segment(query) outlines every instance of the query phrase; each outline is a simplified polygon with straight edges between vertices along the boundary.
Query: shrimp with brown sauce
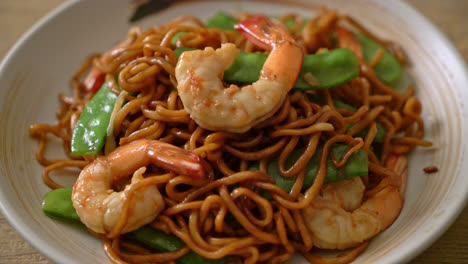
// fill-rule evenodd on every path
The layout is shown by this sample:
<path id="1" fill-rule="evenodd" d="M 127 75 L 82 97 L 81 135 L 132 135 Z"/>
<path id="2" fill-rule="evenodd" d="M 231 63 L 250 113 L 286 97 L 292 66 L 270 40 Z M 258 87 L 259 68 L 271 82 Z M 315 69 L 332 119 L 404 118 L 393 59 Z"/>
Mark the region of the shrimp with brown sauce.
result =
<path id="1" fill-rule="evenodd" d="M 129 189 L 141 179 L 134 176 L 130 184 L 121 192 L 114 191 L 111 187 L 113 183 L 134 173 L 138 169 L 153 164 L 164 169 L 196 178 L 204 178 L 204 171 L 198 155 L 161 141 L 151 140 L 137 140 L 116 149 L 107 155 L 98 158 L 82 170 L 74 186 L 72 196 L 73 205 L 82 223 L 95 232 L 105 234 L 111 231 L 118 221 Z M 138 189 L 130 203 L 131 211 L 121 233 L 129 232 L 153 221 L 165 206 L 163 198 L 156 185 L 147 185 Z"/>
<path id="2" fill-rule="evenodd" d="M 215 50 L 210 47 L 200 50 L 183 52 L 177 64 L 175 74 L 178 84 L 177 89 L 185 109 L 194 121 L 202 127 L 210 130 L 240 133 L 244 132 L 260 122 L 270 117 L 279 109 L 296 80 L 299 74 L 302 65 L 303 51 L 285 29 L 263 16 L 255 16 L 236 24 L 236 29 L 251 42 L 260 47 L 271 51 L 262 69 L 259 80 L 242 88 L 232 84 L 227 89 L 223 85 L 222 78 L 224 71 L 230 67 L 239 53 L 235 45 L 231 43 L 222 44 L 221 48 Z"/>
<path id="3" fill-rule="evenodd" d="M 342 198 L 336 198 L 336 195 L 323 195 L 318 197 L 307 207 L 302 212 L 307 226 L 313 237 L 314 245 L 319 248 L 330 249 L 344 249 L 356 246 L 369 239 L 386 229 L 394 222 L 400 213 L 403 205 L 403 194 L 406 178 L 408 163 L 408 158 L 404 155 L 397 156 L 393 154 L 389 156 L 385 166 L 394 172 L 393 176 L 388 176 L 393 179 L 385 178 L 381 185 L 380 183 L 377 192 L 374 194 L 363 203 L 352 203 L 361 207 L 350 206 L 346 207 L 340 202 Z M 348 199 L 352 196 L 355 201 L 362 199 L 364 191 L 363 186 L 357 182 L 337 187 L 339 192 L 347 192 L 340 195 Z"/>

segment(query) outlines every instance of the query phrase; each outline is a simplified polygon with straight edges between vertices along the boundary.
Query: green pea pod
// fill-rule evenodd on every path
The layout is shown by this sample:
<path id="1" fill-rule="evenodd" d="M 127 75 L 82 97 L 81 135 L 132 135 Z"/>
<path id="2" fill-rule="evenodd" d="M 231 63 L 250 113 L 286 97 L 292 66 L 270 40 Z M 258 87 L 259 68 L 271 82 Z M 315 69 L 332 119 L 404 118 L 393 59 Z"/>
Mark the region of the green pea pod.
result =
<path id="1" fill-rule="evenodd" d="M 339 85 L 347 82 L 359 75 L 359 62 L 357 57 L 349 49 L 343 48 L 319 54 L 313 54 L 304 56 L 303 64 L 298 79 L 293 88 L 302 90 L 315 89 L 325 89 Z M 265 61 L 268 55 L 261 53 L 245 53 L 241 52 L 234 61 L 230 68 L 224 72 L 223 80 L 230 83 L 236 83 L 245 84 L 252 83 L 258 80 Z M 310 85 L 304 81 L 304 76 L 307 72 L 311 74 L 318 80 L 319 85 L 315 86 Z M 184 52 L 194 50 L 190 48 L 177 48 L 175 52 L 178 57 Z"/>
<path id="2" fill-rule="evenodd" d="M 142 227 L 137 230 L 130 232 L 124 236 L 129 239 L 140 242 L 143 241 L 147 241 L 144 244 L 159 251 L 174 251 L 179 249 L 185 246 L 184 242 L 176 237 L 172 235 L 166 234 L 165 232 L 148 227 Z"/>
<path id="3" fill-rule="evenodd" d="M 94 155 L 99 153 L 105 142 L 107 134 L 107 130 L 112 112 L 118 95 L 114 94 L 106 83 L 104 83 L 99 90 L 89 102 L 81 114 L 73 131 L 71 142 L 71 150 L 73 155 Z"/>
<path id="4" fill-rule="evenodd" d="M 149 227 L 142 227 L 137 230 L 131 232 L 124 235 L 124 237 L 134 241 L 145 245 L 156 250 L 165 252 L 170 251 L 174 251 L 184 247 L 185 246 L 184 242 L 177 237 Z M 208 259 L 201 256 L 192 251 L 191 251 L 178 259 L 177 262 L 184 264 L 221 264 L 225 263 L 225 259 Z"/>
<path id="5" fill-rule="evenodd" d="M 303 63 L 299 77 L 294 86 L 295 89 L 307 90 L 312 89 L 327 89 L 347 82 L 358 76 L 360 72 L 358 59 L 352 51 L 346 48 L 341 48 L 319 54 L 306 55 L 304 58 Z M 319 85 L 315 86 L 311 86 L 305 82 L 304 77 L 306 73 L 311 73 L 318 81 Z"/>
<path id="6" fill-rule="evenodd" d="M 336 168 L 330 158 L 327 161 L 327 172 L 324 181 L 325 183 L 354 178 L 360 176 L 367 175 L 368 171 L 368 163 L 367 154 L 361 149 L 351 155 L 346 164 L 341 168 Z M 295 181 L 295 177 L 286 178 L 281 175 L 278 169 L 277 159 L 272 159 L 267 165 L 267 174 L 274 179 L 277 186 L 288 192 L 290 191 Z M 315 179 L 319 166 L 320 157 L 323 149 L 320 145 L 306 167 L 306 174 L 303 185 L 303 189 L 310 187 Z M 331 149 L 332 152 L 335 158 L 340 159 L 348 147 L 348 145 L 342 144 L 334 144 Z M 285 165 L 289 168 L 295 163 L 302 153 L 304 149 L 294 149 L 288 158 Z M 258 170 L 258 163 L 254 163 L 248 170 Z"/>
<path id="7" fill-rule="evenodd" d="M 124 235 L 125 237 L 148 247 L 164 252 L 168 252 L 177 250 L 185 246 L 184 242 L 177 237 L 149 227 L 142 227 L 134 231 L 128 233 Z M 71 198 L 72 188 L 59 188 L 61 189 L 56 189 L 49 192 L 45 195 L 42 205 L 43 212 L 47 215 L 69 220 L 80 221 L 80 220 L 73 206 Z M 206 259 L 191 251 L 177 260 L 179 263 L 186 264 L 221 264 L 225 263 L 225 259 L 216 259 L 218 260 Z"/>
<path id="8" fill-rule="evenodd" d="M 72 188 L 60 188 L 51 191 L 46 194 L 43 200 L 42 207 L 43 212 L 47 215 L 52 216 L 73 220 L 79 221 L 80 219 L 75 210 L 71 201 Z"/>
<path id="9" fill-rule="evenodd" d="M 267 54 L 255 53 L 247 53 L 241 52 L 234 61 L 230 68 L 225 71 L 223 76 L 223 80 L 230 83 L 234 83 L 251 84 L 259 79 L 261 70 L 267 58 Z"/>
<path id="10" fill-rule="evenodd" d="M 397 59 L 393 55 L 393 54 L 380 44 L 360 33 L 355 33 L 355 35 L 361 44 L 364 57 L 365 60 L 369 62 L 380 48 L 384 48 L 384 52 L 379 62 L 376 64 L 374 68 L 378 78 L 382 81 L 388 84 L 391 84 L 397 81 L 401 76 L 403 71 L 401 66 Z"/>
<path id="11" fill-rule="evenodd" d="M 235 31 L 234 26 L 238 21 L 237 19 L 229 15 L 224 12 L 221 11 L 217 13 L 212 17 L 207 20 L 206 25 L 207 28 L 215 28 L 223 30 L 230 30 Z"/>

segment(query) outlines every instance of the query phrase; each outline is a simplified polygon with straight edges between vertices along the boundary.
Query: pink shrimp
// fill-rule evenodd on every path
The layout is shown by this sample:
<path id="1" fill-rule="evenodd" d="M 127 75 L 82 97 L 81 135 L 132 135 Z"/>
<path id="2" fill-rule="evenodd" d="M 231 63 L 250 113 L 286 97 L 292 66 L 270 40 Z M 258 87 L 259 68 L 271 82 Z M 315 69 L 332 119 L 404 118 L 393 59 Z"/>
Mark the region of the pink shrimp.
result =
<path id="1" fill-rule="evenodd" d="M 270 117 L 279 109 L 299 75 L 302 64 L 303 52 L 301 48 L 295 44 L 294 40 L 283 28 L 267 18 L 262 16 L 256 16 L 237 23 L 235 28 L 251 42 L 258 46 L 271 51 L 261 71 L 260 79 L 252 84 L 241 88 L 235 85 L 231 85 L 225 89 L 222 80 L 223 73 L 230 67 L 239 53 L 235 45 L 230 43 L 223 44 L 218 50 L 208 47 L 203 50 L 187 51 L 182 54 L 177 64 L 175 75 L 178 82 L 177 88 L 185 109 L 196 123 L 206 129 L 239 133 L 244 132 L 260 122 Z"/>
<path id="2" fill-rule="evenodd" d="M 121 213 L 126 195 L 126 191 L 116 192 L 111 187 L 112 183 L 135 172 L 139 168 L 152 164 L 173 172 L 198 178 L 204 177 L 204 171 L 201 165 L 199 156 L 195 154 L 164 142 L 153 140 L 138 140 L 122 146 L 105 156 L 98 158 L 82 170 L 74 186 L 72 196 L 73 205 L 80 219 L 87 227 L 95 232 L 105 234 L 111 231 L 118 221 Z M 151 185 L 139 188 L 137 193 L 131 201 L 130 207 L 134 211 L 129 216 L 122 232 L 129 232 L 153 221 L 164 208 L 165 204 L 157 186 Z M 142 179 L 141 172 L 138 176 L 134 176 L 131 183 L 126 186 L 126 190 Z"/>
<path id="3" fill-rule="evenodd" d="M 302 212 L 307 226 L 312 234 L 315 246 L 320 248 L 331 249 L 344 249 L 356 246 L 388 228 L 396 219 L 400 213 L 403 205 L 403 194 L 406 178 L 408 161 L 407 156 L 403 155 L 397 156 L 392 154 L 387 161 L 386 166 L 394 172 L 393 176 L 389 176 L 389 179 L 383 182 L 374 194 L 357 208 L 347 208 L 350 212 L 344 209 L 342 204 L 338 202 L 341 199 L 332 199 L 324 196 L 316 198 L 309 207 L 305 208 Z M 356 185 L 354 193 L 346 190 L 358 198 L 355 199 L 361 199 L 363 194 L 364 189 Z"/>

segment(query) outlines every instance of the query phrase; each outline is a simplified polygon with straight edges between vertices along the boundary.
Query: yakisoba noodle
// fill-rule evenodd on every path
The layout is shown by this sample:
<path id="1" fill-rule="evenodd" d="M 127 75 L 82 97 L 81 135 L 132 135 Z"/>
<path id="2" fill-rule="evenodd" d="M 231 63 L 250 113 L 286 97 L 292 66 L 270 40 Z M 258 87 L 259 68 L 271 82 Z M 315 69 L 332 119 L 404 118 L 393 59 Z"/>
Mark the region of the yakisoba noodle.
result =
<path id="1" fill-rule="evenodd" d="M 53 189 L 62 187 L 49 176 L 51 171 L 68 167 L 83 168 L 95 160 L 97 156 L 73 156 L 70 150 L 72 132 L 81 113 L 93 95 L 84 88 L 83 77 L 93 65 L 106 74 L 106 82 L 118 97 L 111 120 L 110 131 L 102 155 L 109 153 L 117 146 L 127 145 L 140 139 L 148 139 L 166 142 L 193 152 L 201 157 L 206 178 L 198 179 L 172 173 L 149 166 L 136 171 L 134 177 L 145 177 L 128 190 L 120 217 L 107 235 L 95 234 L 103 240 L 104 250 L 113 263 L 132 262 L 175 263 L 177 259 L 191 251 L 211 260 L 228 256 L 233 262 L 256 263 L 284 263 L 297 252 L 313 263 L 349 263 L 366 249 L 369 237 L 348 245 L 338 243 L 330 245 L 311 230 L 314 221 L 308 217 L 324 217 L 317 214 L 318 208 L 328 208 L 330 202 L 325 196 L 340 185 L 323 184 L 329 156 L 338 168 L 343 167 L 351 155 L 361 149 L 367 153 L 369 174 L 355 181 L 362 189 L 363 200 L 354 209 L 353 214 L 370 206 L 376 197 L 393 185 L 404 191 L 405 177 L 401 177 L 389 164 L 401 165 L 399 174 L 405 174 L 406 165 L 391 161 L 392 157 L 405 157 L 414 146 L 431 146 L 423 139 L 424 127 L 420 114 L 421 106 L 411 86 L 404 94 L 398 94 L 377 78 L 373 68 L 382 57 L 383 48 L 367 63 L 360 59 L 360 75 L 347 83 L 325 90 L 291 90 L 277 112 L 248 131 L 240 134 L 205 130 L 191 119 L 178 95 L 175 69 L 178 59 L 174 52 L 175 47 L 188 47 L 202 49 L 208 46 L 218 48 L 224 43 L 234 43 L 242 52 L 264 51 L 233 31 L 205 28 L 203 22 L 192 16 L 182 16 L 165 25 L 152 27 L 145 31 L 135 28 L 130 30 L 126 39 L 102 56 L 92 54 L 72 77 L 73 96 L 59 96 L 60 106 L 56 114 L 58 123 L 54 125 L 36 124 L 30 127 L 30 134 L 40 140 L 36 158 L 44 166 L 43 175 L 44 182 Z M 124 239 L 121 234 L 132 209 L 128 205 L 141 187 L 157 184 L 166 207 L 149 226 L 179 237 L 187 246 L 172 252 L 156 252 Z M 359 30 L 390 50 L 403 65 L 406 60 L 403 52 L 392 42 L 379 39 L 351 18 L 323 9 L 319 16 L 308 21 L 296 14 L 283 15 L 280 20 L 294 19 L 288 31 L 307 55 L 346 45 L 346 40 L 338 39 L 338 44 L 330 42 L 329 33 L 341 25 Z M 62 139 L 68 160 L 48 160 L 44 155 L 49 133 Z M 267 173 L 268 161 L 277 159 L 279 172 L 285 177 L 297 177 L 289 193 L 280 188 Z M 303 190 L 307 164 L 317 150 L 319 145 L 323 147 L 315 180 L 311 186 Z M 345 253 L 335 257 L 322 257 L 317 248 L 350 248 Z M 330 153 L 334 143 L 343 143 L 349 146 L 339 161 Z M 377 121 L 385 128 L 386 134 L 378 152 L 373 144 L 378 129 Z M 305 149 L 295 163 L 288 168 L 286 162 L 292 151 L 298 148 Z M 336 105 L 334 100 L 340 100 L 356 107 L 356 112 Z M 177 32 L 185 32 L 174 46 L 171 41 Z M 320 95 L 325 103 L 319 105 L 310 95 Z M 259 171 L 248 171 L 253 162 L 259 162 Z M 355 135 L 366 127 L 369 131 L 362 138 Z M 312 84 L 317 81 L 306 73 L 305 80 Z M 120 182 L 114 188 L 121 191 L 127 182 Z M 252 16 L 248 13 L 237 15 L 240 20 Z M 271 200 L 264 198 L 265 190 L 271 194 Z M 401 206 L 391 213 L 399 214 Z M 118 86 L 115 78 L 118 72 Z"/>

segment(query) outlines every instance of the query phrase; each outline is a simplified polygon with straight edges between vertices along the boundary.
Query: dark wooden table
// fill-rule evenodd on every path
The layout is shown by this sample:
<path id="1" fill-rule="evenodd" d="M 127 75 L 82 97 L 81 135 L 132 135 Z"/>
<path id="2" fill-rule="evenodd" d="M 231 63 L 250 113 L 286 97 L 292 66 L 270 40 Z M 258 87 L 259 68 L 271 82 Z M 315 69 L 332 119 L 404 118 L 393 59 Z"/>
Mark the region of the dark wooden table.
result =
<path id="1" fill-rule="evenodd" d="M 28 28 L 48 12 L 65 0 L 0 0 L 0 59 L 4 56 L 8 50 Z M 468 62 L 468 0 L 408 0 L 408 2 L 419 10 L 441 29 L 453 42 Z M 468 206 L 447 232 L 428 249 L 410 263 L 445 263 L 449 264 L 468 263 Z M 13 263 L 29 264 L 36 263 L 43 264 L 51 262 L 33 248 L 13 229 L 4 217 L 0 213 L 0 264 Z"/>

